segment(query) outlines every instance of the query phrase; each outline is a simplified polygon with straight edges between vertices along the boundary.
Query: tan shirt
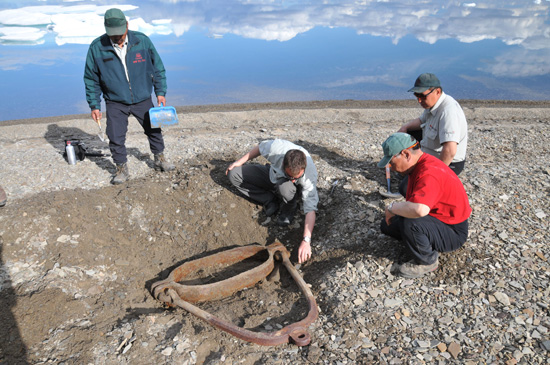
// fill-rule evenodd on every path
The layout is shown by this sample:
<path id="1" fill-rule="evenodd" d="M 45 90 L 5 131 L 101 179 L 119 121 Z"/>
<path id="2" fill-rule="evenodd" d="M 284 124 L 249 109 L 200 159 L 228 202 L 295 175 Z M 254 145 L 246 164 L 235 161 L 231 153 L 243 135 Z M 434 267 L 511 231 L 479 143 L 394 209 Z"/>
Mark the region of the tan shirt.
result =
<path id="1" fill-rule="evenodd" d="M 439 158 L 442 150 L 442 143 L 452 141 L 457 143 L 457 151 L 452 162 L 460 162 L 466 160 L 466 153 L 468 136 L 467 123 L 463 110 L 457 101 L 449 95 L 442 93 L 437 103 L 430 110 L 425 110 L 420 117 L 423 134 L 423 138 L 421 142 L 421 147 L 422 151 Z"/>

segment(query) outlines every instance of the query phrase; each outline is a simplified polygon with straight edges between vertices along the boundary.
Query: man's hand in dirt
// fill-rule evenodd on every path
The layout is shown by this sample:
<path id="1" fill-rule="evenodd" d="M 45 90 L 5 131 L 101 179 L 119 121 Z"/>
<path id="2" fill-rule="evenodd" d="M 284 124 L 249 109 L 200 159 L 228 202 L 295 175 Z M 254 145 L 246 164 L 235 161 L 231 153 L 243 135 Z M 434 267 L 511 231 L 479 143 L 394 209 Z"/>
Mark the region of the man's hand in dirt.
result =
<path id="1" fill-rule="evenodd" d="M 238 161 L 236 161 L 229 165 L 229 166 L 226 170 L 225 174 L 228 175 L 228 172 L 234 168 L 242 165 L 243 164 L 239 164 Z"/>
<path id="2" fill-rule="evenodd" d="M 231 164 L 227 169 L 226 171 L 226 175 L 227 175 L 229 171 L 236 167 L 242 166 L 242 165 L 248 161 L 260 156 L 259 145 L 254 146 L 252 149 L 239 159 Z"/>
<path id="3" fill-rule="evenodd" d="M 311 258 L 311 244 L 305 241 L 302 241 L 299 247 L 298 254 L 299 263 L 302 263 L 306 261 Z"/>
<path id="4" fill-rule="evenodd" d="M 101 111 L 98 109 L 96 109 L 91 111 L 91 116 L 95 122 L 99 124 L 99 121 L 101 121 L 102 115 Z"/>

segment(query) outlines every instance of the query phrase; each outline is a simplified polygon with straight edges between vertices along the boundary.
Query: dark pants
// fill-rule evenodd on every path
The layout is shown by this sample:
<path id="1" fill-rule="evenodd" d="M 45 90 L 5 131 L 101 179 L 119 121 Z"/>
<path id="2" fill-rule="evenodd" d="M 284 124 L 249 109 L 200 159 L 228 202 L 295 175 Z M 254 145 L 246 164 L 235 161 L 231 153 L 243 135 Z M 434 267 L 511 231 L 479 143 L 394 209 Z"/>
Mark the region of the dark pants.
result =
<path id="1" fill-rule="evenodd" d="M 127 163 L 127 153 L 125 144 L 128 127 L 128 119 L 131 114 L 138 120 L 148 138 L 150 149 L 153 154 L 159 154 L 164 152 L 164 143 L 161 128 L 151 128 L 149 113 L 149 109 L 153 107 L 152 99 L 145 99 L 147 100 L 134 104 L 128 105 L 106 100 L 106 107 L 107 121 L 106 132 L 109 139 L 109 146 L 113 159 L 116 164 Z"/>
<path id="2" fill-rule="evenodd" d="M 256 202 L 264 206 L 270 202 L 278 199 L 279 195 L 286 205 L 295 206 L 298 196 L 298 188 L 292 181 L 288 180 L 280 184 L 276 184 L 272 183 L 269 177 L 270 165 L 247 164 L 242 166 L 236 167 L 229 171 L 228 176 L 231 183 L 244 195 Z"/>
<path id="3" fill-rule="evenodd" d="M 429 215 L 419 218 L 406 218 L 399 216 L 394 216 L 389 227 L 384 218 L 381 223 L 381 232 L 387 235 L 402 241 L 405 245 L 417 264 L 429 265 L 435 262 L 438 257 L 438 252 L 450 252 L 458 249 L 466 242 L 468 235 L 468 220 L 458 224 L 452 225 L 448 225 Z"/>

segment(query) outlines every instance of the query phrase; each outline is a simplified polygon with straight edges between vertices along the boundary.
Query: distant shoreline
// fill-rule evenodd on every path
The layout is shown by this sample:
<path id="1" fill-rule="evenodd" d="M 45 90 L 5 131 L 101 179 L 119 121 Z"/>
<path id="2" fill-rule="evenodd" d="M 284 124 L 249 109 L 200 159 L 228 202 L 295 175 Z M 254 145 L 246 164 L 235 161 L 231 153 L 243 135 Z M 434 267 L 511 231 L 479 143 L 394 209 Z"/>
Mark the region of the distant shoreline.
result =
<path id="1" fill-rule="evenodd" d="M 399 107 L 400 108 L 421 108 L 414 99 L 408 99 L 406 100 L 337 100 L 315 101 L 281 102 L 249 103 L 221 104 L 211 104 L 191 106 L 183 106 L 175 107 L 178 113 L 232 112 L 241 111 L 273 109 L 277 110 L 286 109 L 322 109 L 326 108 L 339 109 L 379 109 Z M 465 108 L 475 108 L 479 107 L 494 108 L 550 108 L 550 100 L 536 101 L 512 100 L 479 100 L 466 99 L 457 101 Z M 45 124 L 74 119 L 83 119 L 90 118 L 90 114 L 72 114 L 46 117 L 0 121 L 0 127 L 5 126 L 33 124 Z"/>

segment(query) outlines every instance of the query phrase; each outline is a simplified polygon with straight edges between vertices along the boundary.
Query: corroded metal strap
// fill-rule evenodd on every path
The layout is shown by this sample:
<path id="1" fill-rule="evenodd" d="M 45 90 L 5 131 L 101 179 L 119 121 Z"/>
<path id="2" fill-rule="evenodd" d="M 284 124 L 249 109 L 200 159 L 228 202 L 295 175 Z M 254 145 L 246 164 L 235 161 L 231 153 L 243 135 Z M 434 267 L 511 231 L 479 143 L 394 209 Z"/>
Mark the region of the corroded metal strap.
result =
<path id="1" fill-rule="evenodd" d="M 273 255 L 273 251 L 268 250 L 269 257 L 265 262 L 253 269 L 249 270 L 227 279 L 210 284 L 200 285 L 186 285 L 179 283 L 191 274 L 198 272 L 200 270 L 225 266 L 239 262 L 266 250 L 264 246 L 257 245 L 244 246 L 221 252 L 195 260 L 187 262 L 178 267 L 171 272 L 167 279 L 154 283 L 152 287 L 154 297 L 162 301 L 170 302 L 170 297 L 166 296 L 162 298 L 168 289 L 176 291 L 180 298 L 189 302 L 194 303 L 205 301 L 222 299 L 246 287 L 251 287 L 264 278 L 274 269 Z"/>
<path id="2" fill-rule="evenodd" d="M 318 316 L 318 308 L 311 291 L 299 273 L 289 260 L 289 253 L 281 243 L 277 242 L 266 248 L 258 245 L 253 245 L 227 251 L 187 263 L 175 269 L 167 279 L 153 284 L 153 293 L 158 300 L 178 306 L 211 324 L 243 340 L 263 345 L 278 345 L 291 341 L 299 346 L 304 346 L 309 344 L 311 340 L 307 328 Z M 269 333 L 250 331 L 218 318 L 190 303 L 189 296 L 196 302 L 207 300 L 201 296 L 218 299 L 227 295 L 220 296 L 212 292 L 213 288 L 208 286 L 221 283 L 225 293 L 237 291 L 249 285 L 237 285 L 238 281 L 232 280 L 240 277 L 255 283 L 266 277 L 274 267 L 274 257 L 278 260 L 282 260 L 283 265 L 291 275 L 308 301 L 309 307 L 308 315 L 301 321 L 291 324 L 277 331 Z M 196 262 L 201 262 L 211 267 L 220 262 L 226 253 L 230 253 L 224 263 L 235 263 L 241 259 L 250 257 L 267 248 L 269 256 L 268 260 L 256 268 L 240 274 L 232 278 L 221 281 L 219 283 L 194 286 L 195 292 L 190 296 L 184 291 L 193 286 L 184 286 L 174 281 L 175 278 L 179 281 L 187 275 L 202 267 Z M 265 267 L 270 267 L 269 271 L 265 272 Z M 187 267 L 181 268 L 188 263 Z"/>

